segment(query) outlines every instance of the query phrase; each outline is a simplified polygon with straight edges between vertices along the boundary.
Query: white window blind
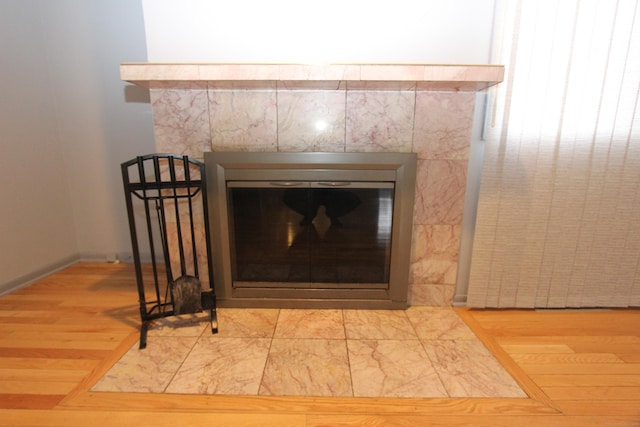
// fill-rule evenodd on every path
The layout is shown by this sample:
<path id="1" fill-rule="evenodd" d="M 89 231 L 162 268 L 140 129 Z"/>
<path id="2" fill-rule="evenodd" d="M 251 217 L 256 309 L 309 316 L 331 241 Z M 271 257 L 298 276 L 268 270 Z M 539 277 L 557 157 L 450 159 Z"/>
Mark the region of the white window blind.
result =
<path id="1" fill-rule="evenodd" d="M 484 160 L 467 300 L 469 307 L 611 307 L 640 306 L 640 12 L 637 0 L 521 0 L 499 2 L 496 23 L 494 62 L 505 64 L 505 81 L 493 90 L 487 121 Z"/>

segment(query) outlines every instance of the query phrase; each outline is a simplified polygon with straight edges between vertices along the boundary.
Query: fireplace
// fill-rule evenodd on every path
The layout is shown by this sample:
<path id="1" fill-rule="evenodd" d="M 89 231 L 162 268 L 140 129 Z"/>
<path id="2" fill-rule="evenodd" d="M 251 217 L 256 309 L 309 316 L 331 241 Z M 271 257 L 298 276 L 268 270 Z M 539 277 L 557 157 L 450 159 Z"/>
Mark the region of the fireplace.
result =
<path id="1" fill-rule="evenodd" d="M 505 69 L 499 65 L 365 64 L 306 64 L 130 63 L 121 65 L 121 79 L 150 89 L 157 152 L 181 154 L 203 161 L 207 152 L 227 152 L 266 153 L 276 152 L 397 153 L 416 153 L 417 163 L 409 287 L 409 302 L 413 305 L 449 306 L 452 302 L 457 280 L 459 250 L 469 227 L 468 222 L 463 226 L 467 172 L 475 109 L 484 105 L 484 97 L 475 95 L 502 81 Z"/>
<path id="2" fill-rule="evenodd" d="M 416 155 L 411 153 L 212 153 L 205 153 L 209 201 L 216 295 L 221 306 L 381 308 L 405 308 L 407 303 L 416 165 Z"/>

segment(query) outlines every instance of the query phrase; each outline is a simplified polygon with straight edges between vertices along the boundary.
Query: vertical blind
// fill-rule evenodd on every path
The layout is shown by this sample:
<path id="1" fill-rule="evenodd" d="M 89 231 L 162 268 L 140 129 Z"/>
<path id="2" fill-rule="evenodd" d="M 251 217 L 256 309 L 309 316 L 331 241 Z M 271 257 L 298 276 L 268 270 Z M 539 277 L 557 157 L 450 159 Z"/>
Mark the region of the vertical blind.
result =
<path id="1" fill-rule="evenodd" d="M 485 150 L 467 299 L 467 305 L 474 307 L 612 307 L 640 306 L 640 12 L 637 0 L 520 0 L 499 2 L 496 18 L 494 61 L 505 65 L 505 81 L 492 90 L 485 132 Z"/>

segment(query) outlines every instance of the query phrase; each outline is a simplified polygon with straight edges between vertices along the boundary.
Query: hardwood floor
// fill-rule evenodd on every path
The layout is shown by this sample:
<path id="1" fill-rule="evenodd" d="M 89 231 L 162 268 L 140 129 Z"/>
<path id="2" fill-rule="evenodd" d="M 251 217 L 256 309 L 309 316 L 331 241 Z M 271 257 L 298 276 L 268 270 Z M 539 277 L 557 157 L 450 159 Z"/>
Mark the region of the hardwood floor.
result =
<path id="1" fill-rule="evenodd" d="M 79 263 L 0 299 L 0 426 L 99 426 L 103 425 L 206 426 L 425 426 L 640 426 L 640 310 L 568 310 L 546 311 L 507 310 L 457 310 L 460 315 L 517 380 L 531 398 L 527 399 L 412 399 L 203 396 L 136 393 L 96 393 L 88 390 L 138 338 L 138 307 L 132 266 L 124 264 Z"/>

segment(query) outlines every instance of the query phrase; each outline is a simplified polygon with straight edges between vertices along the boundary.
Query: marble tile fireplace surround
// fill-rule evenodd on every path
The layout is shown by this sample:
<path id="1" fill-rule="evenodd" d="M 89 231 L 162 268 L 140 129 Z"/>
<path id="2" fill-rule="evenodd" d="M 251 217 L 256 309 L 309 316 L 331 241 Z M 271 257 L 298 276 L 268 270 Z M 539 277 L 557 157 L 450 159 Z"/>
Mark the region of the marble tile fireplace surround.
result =
<path id="1" fill-rule="evenodd" d="M 503 81 L 503 66 L 485 65 L 385 65 L 363 64 L 309 65 L 283 64 L 187 64 L 127 63 L 121 65 L 121 79 L 150 89 L 157 152 L 180 154 L 203 160 L 205 152 L 415 152 L 418 158 L 409 281 L 409 303 L 413 305 L 450 306 L 455 287 L 471 135 L 476 98 L 475 93 Z"/>

